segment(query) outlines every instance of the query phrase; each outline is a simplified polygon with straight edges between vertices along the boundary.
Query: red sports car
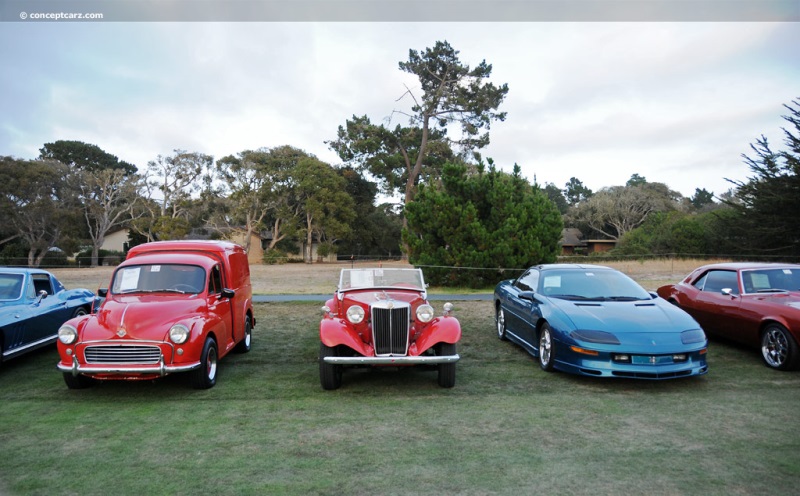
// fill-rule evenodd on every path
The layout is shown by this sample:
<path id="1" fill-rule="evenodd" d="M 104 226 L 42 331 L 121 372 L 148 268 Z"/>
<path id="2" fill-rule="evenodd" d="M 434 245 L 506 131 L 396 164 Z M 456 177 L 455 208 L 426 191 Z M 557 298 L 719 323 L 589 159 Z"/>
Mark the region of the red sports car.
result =
<path id="1" fill-rule="evenodd" d="M 323 308 L 324 315 L 320 324 L 320 347 L 319 364 L 321 385 L 326 391 L 341 387 L 343 369 L 354 367 L 434 365 L 438 372 L 438 385 L 449 389 L 455 385 L 456 363 L 460 358 L 456 351 L 456 345 L 462 335 L 459 321 L 451 315 L 452 305 L 445 302 L 443 315 L 437 318 L 433 307 L 428 303 L 426 287 L 421 269 L 372 268 L 368 269 L 342 269 L 337 291 Z"/>
<path id="2" fill-rule="evenodd" d="M 662 286 L 657 291 L 661 297 L 677 305 L 693 316 L 707 333 L 737 341 L 748 345 L 759 346 L 766 366 L 781 370 L 795 370 L 800 364 L 800 351 L 797 344 L 800 339 L 800 265 L 767 263 L 725 263 L 700 266 L 677 284 Z"/>

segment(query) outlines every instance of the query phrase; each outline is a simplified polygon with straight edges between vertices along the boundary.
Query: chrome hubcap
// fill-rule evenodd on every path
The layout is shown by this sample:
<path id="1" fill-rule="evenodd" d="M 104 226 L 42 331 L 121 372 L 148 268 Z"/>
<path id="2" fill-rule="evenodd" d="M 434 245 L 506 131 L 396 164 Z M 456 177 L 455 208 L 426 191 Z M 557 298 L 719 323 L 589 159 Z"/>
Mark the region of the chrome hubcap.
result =
<path id="1" fill-rule="evenodd" d="M 504 317 L 504 313 L 502 309 L 499 309 L 497 315 L 496 322 L 497 326 L 497 330 L 498 336 L 502 337 L 504 334 L 505 322 Z"/>
<path id="2" fill-rule="evenodd" d="M 207 376 L 211 381 L 215 378 L 217 367 L 217 356 L 215 350 L 211 349 L 208 354 L 207 367 Z"/>
<path id="3" fill-rule="evenodd" d="M 542 334 L 540 340 L 540 348 L 539 350 L 540 360 L 542 364 L 546 365 L 549 363 L 551 354 L 551 342 L 550 335 L 549 331 L 545 330 Z"/>

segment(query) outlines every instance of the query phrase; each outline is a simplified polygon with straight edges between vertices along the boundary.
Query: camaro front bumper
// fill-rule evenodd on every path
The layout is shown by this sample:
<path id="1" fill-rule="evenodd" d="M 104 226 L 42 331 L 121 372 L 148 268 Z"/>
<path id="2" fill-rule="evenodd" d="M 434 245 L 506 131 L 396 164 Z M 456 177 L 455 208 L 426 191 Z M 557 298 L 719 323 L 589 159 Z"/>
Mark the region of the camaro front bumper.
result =
<path id="1" fill-rule="evenodd" d="M 456 354 L 455 355 L 435 356 L 430 355 L 420 356 L 380 356 L 376 357 L 358 356 L 329 356 L 322 358 L 325 363 L 337 365 L 411 365 L 452 363 L 456 362 L 460 359 L 460 355 Z"/>
<path id="2" fill-rule="evenodd" d="M 81 374 L 90 375 L 149 375 L 156 374 L 162 377 L 168 374 L 190 371 L 201 367 L 200 361 L 191 363 L 178 365 L 167 365 L 161 360 L 158 364 L 146 365 L 135 365 L 127 364 L 123 365 L 101 364 L 95 365 L 79 364 L 77 358 L 73 356 L 73 361 L 71 366 L 64 365 L 61 363 L 57 364 L 58 371 L 70 373 L 74 376 Z"/>

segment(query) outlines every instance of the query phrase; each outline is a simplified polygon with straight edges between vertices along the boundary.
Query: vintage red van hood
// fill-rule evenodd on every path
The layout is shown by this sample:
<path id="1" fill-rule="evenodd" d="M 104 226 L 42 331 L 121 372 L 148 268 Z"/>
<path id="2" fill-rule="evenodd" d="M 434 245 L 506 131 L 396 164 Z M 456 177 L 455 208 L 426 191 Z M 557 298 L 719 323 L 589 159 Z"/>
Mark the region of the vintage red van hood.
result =
<path id="1" fill-rule="evenodd" d="M 114 297 L 105 301 L 98 313 L 96 318 L 89 321 L 83 331 L 82 340 L 86 341 L 119 338 L 150 340 L 163 340 L 170 327 L 179 321 L 181 316 L 198 314 L 205 305 L 205 300 L 196 297 L 152 295 L 140 296 L 127 295 L 120 297 Z"/>

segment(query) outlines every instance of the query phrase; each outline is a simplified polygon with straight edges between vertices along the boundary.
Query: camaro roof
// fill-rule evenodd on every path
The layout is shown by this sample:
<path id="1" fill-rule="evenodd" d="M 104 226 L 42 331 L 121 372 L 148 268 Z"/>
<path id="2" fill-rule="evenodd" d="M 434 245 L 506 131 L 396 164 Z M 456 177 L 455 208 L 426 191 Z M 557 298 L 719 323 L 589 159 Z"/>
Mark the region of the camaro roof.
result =
<path id="1" fill-rule="evenodd" d="M 756 262 L 729 262 L 723 263 L 710 264 L 699 267 L 701 270 L 712 269 L 746 270 L 761 269 L 791 268 L 800 271 L 800 264 L 782 263 Z"/>

